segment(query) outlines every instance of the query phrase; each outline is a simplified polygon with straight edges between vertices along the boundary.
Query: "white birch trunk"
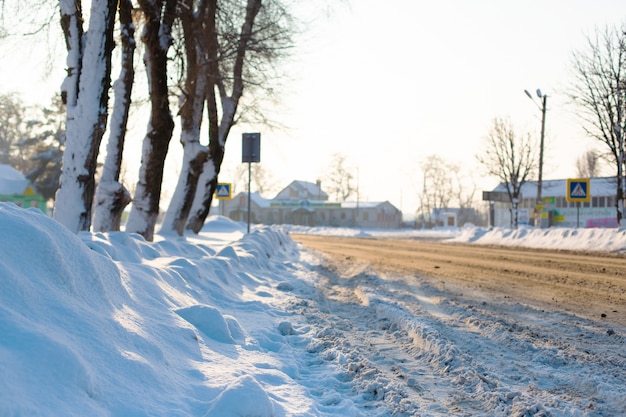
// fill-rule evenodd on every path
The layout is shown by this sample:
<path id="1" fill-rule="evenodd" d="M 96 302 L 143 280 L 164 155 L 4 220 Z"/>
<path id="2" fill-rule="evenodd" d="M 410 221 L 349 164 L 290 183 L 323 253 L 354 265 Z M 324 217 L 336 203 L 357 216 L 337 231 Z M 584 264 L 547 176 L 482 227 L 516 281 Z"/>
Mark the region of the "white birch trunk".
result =
<path id="1" fill-rule="evenodd" d="M 147 190 L 147 169 L 146 165 L 142 163 L 140 169 L 139 176 L 139 180 L 136 186 L 135 195 L 130 213 L 126 225 L 126 232 L 137 233 L 150 229 L 150 225 L 156 224 L 158 213 L 151 213 L 150 200 Z M 152 151 L 152 145 L 149 140 L 144 139 L 142 147 L 142 161 L 148 160 Z M 152 240 L 152 232 L 150 236 L 147 240 Z M 149 125 L 148 132 L 152 129 Z"/>
<path id="2" fill-rule="evenodd" d="M 185 129 L 186 122 L 181 123 L 183 130 L 181 134 L 181 143 L 184 149 L 182 166 L 177 185 L 165 215 L 160 231 L 165 234 L 177 233 L 182 236 L 189 212 L 189 206 L 185 207 L 189 199 L 188 194 L 191 193 L 195 196 L 199 182 L 192 181 L 191 178 L 199 175 L 193 171 L 198 169 L 198 159 L 208 154 L 208 148 L 200 144 L 200 130 L 205 102 L 206 78 L 206 64 L 201 62 L 195 84 L 195 89 L 193 93 L 193 107 L 189 115 L 191 119 L 189 128 Z M 202 50 L 197 52 L 201 54 Z"/>
<path id="3" fill-rule="evenodd" d="M 206 202 L 211 199 L 211 194 L 212 190 L 210 186 L 211 182 L 217 178 L 218 172 L 218 168 L 214 160 L 209 156 L 203 167 L 202 173 L 199 179 L 197 189 L 190 211 L 189 221 L 187 227 L 193 229 L 190 223 L 197 222 L 199 218 L 205 209 Z M 236 109 L 235 105 L 232 100 L 226 98 L 222 98 L 222 110 L 223 112 L 219 129 L 218 142 L 221 147 L 224 147 L 228 132 L 231 126 L 235 115 Z"/>
<path id="4" fill-rule="evenodd" d="M 83 35 L 84 41 L 84 49 L 81 57 L 78 45 L 83 39 L 76 40 L 73 34 L 69 46 L 67 61 L 78 72 L 70 74 L 63 84 L 67 97 L 66 140 L 60 184 L 55 200 L 54 218 L 74 233 L 84 230 L 89 230 L 91 223 L 91 209 L 93 193 L 93 178 L 94 172 L 90 169 L 92 160 L 95 164 L 95 155 L 93 155 L 95 130 L 100 127 L 102 112 L 107 110 L 100 108 L 100 100 L 103 89 L 103 80 L 108 76 L 106 56 L 106 39 L 110 9 L 108 0 L 93 0 L 91 9 L 88 34 Z M 72 1 L 62 0 L 60 4 L 64 11 L 76 10 Z M 71 29 L 78 37 L 79 21 L 71 25 Z M 77 77 L 78 82 L 72 77 Z"/>
<path id="5" fill-rule="evenodd" d="M 126 105 L 124 96 L 126 92 L 122 89 L 129 87 L 123 85 L 124 74 L 122 69 L 120 77 L 116 82 L 114 86 L 116 100 L 110 123 L 111 128 L 109 138 L 107 145 L 107 154 L 103 168 L 101 178 L 96 191 L 93 227 L 93 231 L 114 231 L 119 230 L 120 224 L 115 214 L 117 211 L 115 205 L 120 201 L 130 202 L 131 198 L 130 194 L 118 180 L 119 164 L 117 154 L 121 149 L 120 141 L 124 133 L 120 131 L 126 126 L 123 120 L 125 111 L 121 108 Z"/>
<path id="6" fill-rule="evenodd" d="M 122 48 L 120 73 L 113 87 L 115 98 L 111 119 L 107 152 L 99 185 L 96 191 L 93 231 L 120 231 L 121 218 L 124 207 L 131 201 L 130 193 L 119 181 L 130 104 L 131 100 L 132 86 L 134 79 L 134 61 L 135 41 L 134 37 L 135 29 L 132 20 L 132 10 L 133 6 L 131 0 L 120 0 L 118 6 L 118 11 L 121 34 L 121 42 Z"/>
<path id="7" fill-rule="evenodd" d="M 190 221 L 204 211 L 204 206 L 210 187 L 211 182 L 217 177 L 217 170 L 215 162 L 209 157 L 203 167 L 203 171 L 199 178 L 197 188 L 190 212 Z"/>
<path id="8" fill-rule="evenodd" d="M 191 176 L 192 166 L 192 162 L 198 158 L 201 153 L 207 154 L 207 147 L 202 145 L 196 140 L 185 143 L 184 148 L 183 161 L 181 171 L 177 185 L 167 210 L 161 227 L 160 232 L 164 234 L 169 234 L 176 233 L 181 235 L 183 230 L 184 224 L 180 225 L 181 214 L 183 210 L 184 196 L 187 194 L 189 185 L 187 178 Z M 198 184 L 202 184 L 202 174 L 199 178 Z M 206 169 L 206 165 L 202 168 Z"/>

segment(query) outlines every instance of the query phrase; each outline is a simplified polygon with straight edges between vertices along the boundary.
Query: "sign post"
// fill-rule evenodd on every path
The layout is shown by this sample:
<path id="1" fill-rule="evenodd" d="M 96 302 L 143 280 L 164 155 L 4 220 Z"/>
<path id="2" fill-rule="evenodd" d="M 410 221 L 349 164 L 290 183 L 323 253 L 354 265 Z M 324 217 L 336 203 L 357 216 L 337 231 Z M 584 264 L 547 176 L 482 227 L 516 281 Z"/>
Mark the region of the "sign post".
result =
<path id="1" fill-rule="evenodd" d="M 591 197 L 590 190 L 590 178 L 579 178 L 577 179 L 567 179 L 567 189 L 566 198 L 568 202 L 577 202 L 577 227 L 580 227 L 579 219 L 580 217 L 580 202 L 590 202 Z"/>
<path id="2" fill-rule="evenodd" d="M 260 163 L 260 133 L 242 133 L 242 163 L 248 163 L 248 201 L 247 224 L 247 233 L 250 234 L 250 222 L 251 200 L 251 162 Z"/>

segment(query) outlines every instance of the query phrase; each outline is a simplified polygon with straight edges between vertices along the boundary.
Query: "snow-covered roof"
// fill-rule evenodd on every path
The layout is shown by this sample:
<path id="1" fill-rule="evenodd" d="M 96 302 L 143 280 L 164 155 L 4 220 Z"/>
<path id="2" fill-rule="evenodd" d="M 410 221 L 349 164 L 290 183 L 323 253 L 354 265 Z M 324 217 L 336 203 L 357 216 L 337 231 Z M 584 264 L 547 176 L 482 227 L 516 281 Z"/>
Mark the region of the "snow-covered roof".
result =
<path id="1" fill-rule="evenodd" d="M 6 195 L 21 194 L 29 187 L 30 181 L 21 173 L 9 165 L 0 164 L 0 194 Z"/>
<path id="2" fill-rule="evenodd" d="M 252 201 L 256 204 L 261 207 L 269 207 L 271 201 L 261 196 L 259 192 L 253 192 L 250 197 Z"/>
<path id="3" fill-rule="evenodd" d="M 376 208 L 380 206 L 388 204 L 389 205 L 395 208 L 392 204 L 387 201 L 369 202 L 371 201 L 346 201 L 341 203 L 341 207 L 344 208 L 357 208 L 355 207 L 364 208 Z"/>
<path id="4" fill-rule="evenodd" d="M 294 180 L 286 187 L 282 190 L 276 195 L 275 199 L 289 199 L 289 190 L 294 190 L 298 196 L 299 199 L 306 199 L 312 196 L 316 196 L 320 200 L 328 200 L 328 194 L 322 190 L 319 184 L 314 183 L 306 181 L 298 180 Z"/>
<path id="5" fill-rule="evenodd" d="M 591 196 L 612 196 L 616 195 L 616 177 L 598 177 L 596 178 L 590 178 L 590 188 L 589 192 Z M 542 197 L 567 197 L 567 179 L 560 179 L 556 180 L 542 180 Z M 524 183 L 521 190 L 522 198 L 531 198 L 537 195 L 537 181 L 531 181 Z M 506 192 L 505 183 L 501 183 L 492 191 L 497 192 Z"/>

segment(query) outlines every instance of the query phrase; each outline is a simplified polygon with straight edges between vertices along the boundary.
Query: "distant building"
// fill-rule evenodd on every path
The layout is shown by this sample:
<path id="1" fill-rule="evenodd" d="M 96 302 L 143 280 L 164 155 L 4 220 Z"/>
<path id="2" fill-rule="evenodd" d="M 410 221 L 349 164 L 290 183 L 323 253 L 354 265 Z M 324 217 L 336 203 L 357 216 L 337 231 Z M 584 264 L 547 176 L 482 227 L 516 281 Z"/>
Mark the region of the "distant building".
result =
<path id="1" fill-rule="evenodd" d="M 540 212 L 536 210 L 537 182 L 533 181 L 525 183 L 521 190 L 521 197 L 518 207 L 518 225 L 534 224 L 538 217 L 542 227 L 556 226 L 573 227 L 617 227 L 616 210 L 616 180 L 615 177 L 591 178 L 589 187 L 590 201 L 586 203 L 567 202 L 567 179 L 542 181 L 542 207 Z M 511 203 L 506 192 L 505 184 L 501 183 L 492 191 L 483 193 L 483 200 L 489 201 L 489 222 L 490 226 L 505 227 L 511 226 Z"/>
<path id="2" fill-rule="evenodd" d="M 11 202 L 23 208 L 34 207 L 39 208 L 42 212 L 47 213 L 46 202 L 44 197 L 38 194 L 28 179 L 20 172 L 8 165 L 0 164 L 0 202 Z"/>
<path id="3" fill-rule="evenodd" d="M 294 181 L 278 193 L 274 199 L 266 199 L 255 193 L 250 194 L 250 218 L 252 223 L 273 224 L 289 224 L 311 226 L 358 227 L 377 228 L 399 228 L 402 222 L 402 212 L 387 201 L 381 202 L 328 202 L 328 194 L 321 189 L 320 183 L 314 183 L 303 181 Z M 238 194 L 231 200 L 220 200 L 220 213 L 236 221 L 247 221 L 248 209 L 248 195 L 246 191 Z"/>
<path id="4" fill-rule="evenodd" d="M 312 183 L 310 182 L 296 180 L 291 182 L 288 186 L 278 193 L 274 199 L 278 201 L 301 201 L 305 200 L 314 201 L 327 201 L 329 197 L 327 193 L 322 190 L 321 186 L 321 182 Z"/>
<path id="5" fill-rule="evenodd" d="M 421 215 L 415 219 L 414 227 L 424 229 L 424 228 L 443 227 L 462 227 L 469 224 L 480 226 L 484 226 L 486 223 L 483 213 L 472 207 L 465 207 L 461 208 L 457 207 L 445 207 L 441 208 L 432 208 L 427 218 Z"/>

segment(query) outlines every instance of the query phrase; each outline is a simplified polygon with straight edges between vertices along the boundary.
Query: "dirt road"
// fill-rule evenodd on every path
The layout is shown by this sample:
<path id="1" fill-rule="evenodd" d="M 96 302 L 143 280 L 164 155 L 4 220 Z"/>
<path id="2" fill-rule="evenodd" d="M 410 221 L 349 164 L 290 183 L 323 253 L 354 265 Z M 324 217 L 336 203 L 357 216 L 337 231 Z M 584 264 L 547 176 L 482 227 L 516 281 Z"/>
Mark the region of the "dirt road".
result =
<path id="1" fill-rule="evenodd" d="M 447 290 L 488 298 L 509 298 L 513 301 L 534 306 L 550 311 L 565 311 L 583 317 L 626 326 L 626 258 L 622 255 L 598 254 L 462 244 L 455 244 L 421 240 L 398 240 L 333 237 L 293 234 L 292 239 L 325 254 L 334 268 L 344 269 L 358 263 L 365 263 L 380 271 L 393 271 L 418 275 Z"/>

